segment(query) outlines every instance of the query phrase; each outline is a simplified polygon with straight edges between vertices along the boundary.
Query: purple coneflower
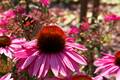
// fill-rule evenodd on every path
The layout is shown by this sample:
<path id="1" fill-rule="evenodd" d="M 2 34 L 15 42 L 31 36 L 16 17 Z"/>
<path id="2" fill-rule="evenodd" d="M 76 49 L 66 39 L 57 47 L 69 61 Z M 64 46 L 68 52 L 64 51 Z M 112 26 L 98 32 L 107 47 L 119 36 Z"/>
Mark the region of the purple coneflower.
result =
<path id="1" fill-rule="evenodd" d="M 107 75 L 107 77 L 110 76 L 108 77 L 115 75 L 116 79 L 116 80 L 120 80 L 120 51 L 118 51 L 115 55 L 107 54 L 103 54 L 106 56 L 103 56 L 103 57 L 96 60 L 94 64 L 97 66 L 98 66 L 98 67 L 95 72 L 95 73 L 100 72 L 100 73 L 96 78 L 106 77 Z M 102 79 L 98 79 L 96 80 L 100 80 Z"/>
<path id="2" fill-rule="evenodd" d="M 73 42 L 68 39 L 65 34 L 63 30 L 57 26 L 55 25 L 47 25 L 49 26 L 44 26 L 40 31 L 36 40 L 33 40 L 25 44 L 25 46 L 26 50 L 24 50 L 20 51 L 15 54 L 16 59 L 18 59 L 18 63 L 20 71 L 21 70 L 26 70 L 28 71 L 30 75 L 35 76 L 38 78 L 45 77 L 49 71 L 52 71 L 55 77 L 61 77 L 59 76 L 65 77 L 72 73 L 78 71 L 79 73 L 79 68 L 80 68 L 79 64 L 85 65 L 87 64 L 85 60 L 81 55 L 77 53 L 78 49 L 80 52 L 81 50 L 83 51 L 87 50 L 84 46 Z"/>
<path id="3" fill-rule="evenodd" d="M 21 39 L 13 37 L 14 36 L 4 34 L 7 30 L 0 29 L 0 54 L 5 54 L 7 57 L 12 58 L 13 57 L 13 53 L 15 53 L 15 51 L 22 48 L 21 44 L 25 43 L 25 39 Z"/>

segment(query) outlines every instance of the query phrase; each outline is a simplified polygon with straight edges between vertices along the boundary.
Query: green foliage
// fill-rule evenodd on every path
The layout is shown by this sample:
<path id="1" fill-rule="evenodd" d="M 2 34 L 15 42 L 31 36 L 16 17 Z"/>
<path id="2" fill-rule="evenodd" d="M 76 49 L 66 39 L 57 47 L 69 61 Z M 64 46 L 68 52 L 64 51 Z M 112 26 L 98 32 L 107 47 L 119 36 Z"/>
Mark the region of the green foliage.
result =
<path id="1" fill-rule="evenodd" d="M 2 60 L 2 63 L 5 65 L 7 65 L 7 56 L 5 56 L 4 52 L 1 56 Z"/>

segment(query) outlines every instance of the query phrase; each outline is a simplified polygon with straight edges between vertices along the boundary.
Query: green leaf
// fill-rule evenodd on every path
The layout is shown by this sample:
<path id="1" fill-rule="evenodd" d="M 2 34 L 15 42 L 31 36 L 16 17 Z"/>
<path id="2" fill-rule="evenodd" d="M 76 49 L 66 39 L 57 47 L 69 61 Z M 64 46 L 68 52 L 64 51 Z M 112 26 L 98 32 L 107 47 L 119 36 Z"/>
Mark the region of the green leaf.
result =
<path id="1" fill-rule="evenodd" d="M 7 56 L 4 55 L 4 53 L 1 55 L 2 61 L 3 64 L 7 65 Z"/>

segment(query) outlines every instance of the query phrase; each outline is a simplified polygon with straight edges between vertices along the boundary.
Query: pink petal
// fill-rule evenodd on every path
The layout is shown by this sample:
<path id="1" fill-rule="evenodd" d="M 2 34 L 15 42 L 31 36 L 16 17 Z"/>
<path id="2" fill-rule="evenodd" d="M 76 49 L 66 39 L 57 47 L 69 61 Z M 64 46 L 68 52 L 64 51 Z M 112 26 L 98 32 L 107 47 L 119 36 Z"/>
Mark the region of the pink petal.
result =
<path id="1" fill-rule="evenodd" d="M 75 43 L 71 43 L 67 42 L 66 45 L 67 45 L 74 48 L 85 51 L 88 49 L 83 45 Z"/>
<path id="2" fill-rule="evenodd" d="M 12 59 L 13 55 L 12 57 L 13 53 L 9 50 L 6 50 L 6 53 L 4 53 L 6 56 Z"/>
<path id="3" fill-rule="evenodd" d="M 6 50 L 4 48 L 0 48 L 0 53 L 3 54 L 1 53 L 6 53 Z"/>
<path id="4" fill-rule="evenodd" d="M 119 70 L 116 75 L 116 80 L 120 80 L 120 70 Z"/>
<path id="5" fill-rule="evenodd" d="M 72 51 L 71 52 L 66 50 L 66 54 L 70 57 L 72 58 L 70 59 L 72 59 L 76 62 L 83 65 L 87 65 L 87 63 L 83 57 Z"/>
<path id="6" fill-rule="evenodd" d="M 32 55 L 28 57 L 25 61 L 21 67 L 21 69 L 24 69 L 31 64 L 33 60 L 36 60 L 34 59 L 38 56 L 34 55 Z"/>
<path id="7" fill-rule="evenodd" d="M 80 69 L 80 65 L 76 62 L 74 61 L 70 58 L 69 57 L 70 60 L 73 64 L 73 66 L 75 70 L 76 73 L 77 71 L 77 74 L 81 74 Z"/>
<path id="8" fill-rule="evenodd" d="M 45 56 L 47 57 L 46 60 L 46 61 L 43 74 L 42 77 L 45 77 L 49 69 L 50 56 Z"/>
<path id="9" fill-rule="evenodd" d="M 60 67 L 60 71 L 59 71 L 62 76 L 66 77 L 68 74 L 67 73 L 67 69 L 64 63 L 63 62 L 63 61 L 60 57 L 60 55 L 56 55 L 59 57 L 57 57 L 57 61 Z"/>
<path id="10" fill-rule="evenodd" d="M 74 72 L 75 70 L 72 63 L 71 62 L 65 54 L 60 54 L 64 62 L 69 69 Z"/>
<path id="11" fill-rule="evenodd" d="M 1 48 L 0 51 L 1 55 L 3 53 L 8 57 L 12 59 L 12 52 L 6 48 L 7 49 Z"/>
<path id="12" fill-rule="evenodd" d="M 21 50 L 16 52 L 15 53 L 14 55 L 16 59 L 17 57 L 18 59 L 23 58 L 27 58 L 28 56 L 25 50 Z"/>
<path id="13" fill-rule="evenodd" d="M 32 76 L 34 76 L 31 74 L 33 74 L 34 62 L 32 62 L 30 66 L 29 64 L 28 71 L 29 75 Z"/>
<path id="14" fill-rule="evenodd" d="M 0 80 L 10 80 L 11 76 L 11 73 L 9 73 L 4 76 L 0 78 Z"/>
<path id="15" fill-rule="evenodd" d="M 96 66 L 102 66 L 103 65 L 103 61 L 100 60 L 102 59 L 99 59 L 95 61 L 94 64 Z"/>
<path id="16" fill-rule="evenodd" d="M 111 67 L 108 68 L 108 69 L 100 74 L 100 76 L 105 76 L 109 74 L 111 70 L 115 69 L 117 67 L 115 66 Z"/>
<path id="17" fill-rule="evenodd" d="M 51 69 L 54 75 L 57 77 L 59 72 L 60 67 L 58 63 L 58 58 L 57 60 L 56 55 L 52 54 L 54 55 L 51 55 L 50 63 L 51 67 Z"/>
<path id="18" fill-rule="evenodd" d="M 36 41 L 36 39 L 25 43 L 23 46 L 26 48 L 30 48 L 34 46 L 36 46 L 37 39 Z"/>
<path id="19" fill-rule="evenodd" d="M 108 67 L 112 67 L 110 66 L 114 64 L 106 64 L 108 65 L 104 65 L 97 68 L 94 73 L 96 73 L 100 71 L 100 70 L 105 68 Z"/>
<path id="20" fill-rule="evenodd" d="M 93 78 L 93 80 L 103 80 L 103 76 L 95 76 L 97 77 Z"/>
<path id="21" fill-rule="evenodd" d="M 110 71 L 110 74 L 116 73 L 117 70 L 118 72 L 119 68 L 117 65 L 115 69 L 114 67 L 114 69 Z"/>
<path id="22" fill-rule="evenodd" d="M 99 66 L 101 66 L 115 62 L 114 61 L 114 59 L 108 58 L 110 59 L 105 59 L 101 58 L 103 59 L 97 59 L 94 63 L 94 65 Z"/>
<path id="23" fill-rule="evenodd" d="M 43 55 L 40 55 L 40 56 L 36 58 L 33 70 L 33 76 L 36 76 L 39 70 L 41 65 L 44 58 Z"/>
<path id="24" fill-rule="evenodd" d="M 12 44 L 9 46 L 15 49 L 18 49 L 22 47 L 21 45 L 16 44 Z"/>
<path id="25" fill-rule="evenodd" d="M 13 51 L 15 50 L 9 47 L 8 48 L 11 52 L 15 52 Z"/>
<path id="26" fill-rule="evenodd" d="M 43 56 L 44 59 L 43 60 L 41 66 L 39 70 L 39 73 L 38 78 L 40 78 L 44 70 L 44 68 L 46 65 L 45 64 L 46 60 L 46 56 Z"/>
<path id="27" fill-rule="evenodd" d="M 20 44 L 25 42 L 26 41 L 25 38 L 22 38 L 18 39 L 13 39 L 12 42 L 14 44 Z"/>

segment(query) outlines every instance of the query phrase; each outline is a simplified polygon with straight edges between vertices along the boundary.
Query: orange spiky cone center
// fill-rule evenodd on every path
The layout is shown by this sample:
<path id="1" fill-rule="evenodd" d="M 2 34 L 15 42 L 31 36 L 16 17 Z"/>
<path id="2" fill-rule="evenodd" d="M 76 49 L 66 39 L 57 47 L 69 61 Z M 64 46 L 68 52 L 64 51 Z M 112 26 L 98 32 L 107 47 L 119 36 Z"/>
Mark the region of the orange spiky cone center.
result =
<path id="1" fill-rule="evenodd" d="M 47 25 L 49 26 L 44 26 L 38 34 L 37 43 L 37 45 L 39 50 L 47 53 L 55 53 L 63 50 L 65 46 L 65 34 L 63 30 L 59 27 L 55 25 Z"/>

